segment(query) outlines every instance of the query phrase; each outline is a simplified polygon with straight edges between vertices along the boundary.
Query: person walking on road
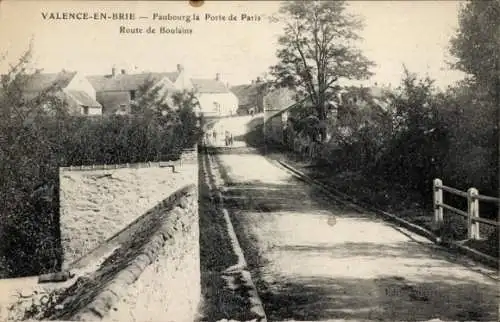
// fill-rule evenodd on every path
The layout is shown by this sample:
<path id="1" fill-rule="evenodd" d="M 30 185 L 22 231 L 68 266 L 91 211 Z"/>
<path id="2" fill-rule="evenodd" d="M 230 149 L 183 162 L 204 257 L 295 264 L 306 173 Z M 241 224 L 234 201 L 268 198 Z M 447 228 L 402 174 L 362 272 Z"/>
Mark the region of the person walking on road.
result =
<path id="1" fill-rule="evenodd" d="M 229 140 L 230 136 L 229 131 L 225 131 L 225 146 L 229 146 L 230 141 Z"/>
<path id="2" fill-rule="evenodd" d="M 205 134 L 205 145 L 208 145 L 209 143 L 210 137 L 210 133 L 207 131 Z"/>

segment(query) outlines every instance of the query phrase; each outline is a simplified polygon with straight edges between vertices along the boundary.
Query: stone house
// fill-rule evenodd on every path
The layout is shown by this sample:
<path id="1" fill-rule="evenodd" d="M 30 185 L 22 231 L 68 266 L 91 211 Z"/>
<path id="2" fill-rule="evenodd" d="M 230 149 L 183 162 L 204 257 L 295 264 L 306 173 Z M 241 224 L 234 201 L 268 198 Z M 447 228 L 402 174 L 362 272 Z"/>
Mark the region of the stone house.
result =
<path id="1" fill-rule="evenodd" d="M 52 91 L 55 96 L 65 101 L 67 104 L 70 114 L 75 115 L 102 115 L 102 106 L 96 99 L 96 93 L 93 87 L 84 75 L 78 72 L 63 71 L 56 73 L 45 73 L 37 72 L 28 76 L 24 86 L 23 96 L 27 99 L 32 99 L 46 91 Z"/>
<path id="2" fill-rule="evenodd" d="M 130 114 L 132 104 L 138 97 L 141 87 L 151 81 L 154 87 L 160 86 L 160 93 L 172 93 L 180 89 L 184 86 L 183 69 L 179 66 L 177 72 L 163 73 L 148 73 L 128 74 L 123 68 L 119 74 L 114 67 L 110 75 L 97 75 L 87 77 L 96 91 L 96 99 L 103 107 L 103 114 Z"/>
<path id="3" fill-rule="evenodd" d="M 264 82 L 258 77 L 257 80 L 250 83 L 252 84 L 245 84 L 241 85 L 233 86 L 229 89 L 238 97 L 238 107 L 237 114 L 241 115 L 245 115 L 258 113 L 264 111 L 264 98 L 267 93 L 268 84 Z"/>
<path id="4" fill-rule="evenodd" d="M 321 121 L 315 116 L 308 115 L 313 107 L 310 100 L 306 98 L 299 101 L 293 91 L 286 89 L 278 89 L 268 94 L 264 99 L 264 134 L 266 142 L 287 145 L 297 151 L 307 150 L 308 154 L 313 153 L 311 147 L 315 145 L 314 140 L 319 132 L 310 133 L 306 129 L 326 127 L 326 141 L 329 141 L 335 129 L 344 136 L 352 135 L 353 131 L 374 122 L 390 122 L 388 107 L 390 103 L 385 95 L 384 90 L 378 87 L 368 88 L 345 88 L 339 91 L 337 99 L 328 102 L 329 107 L 328 118 L 326 122 Z M 294 128 L 291 118 L 299 121 L 303 128 Z"/>
<path id="5" fill-rule="evenodd" d="M 341 95 L 340 104 L 338 110 L 339 127 L 340 131 L 347 135 L 356 129 L 360 129 L 368 125 L 377 122 L 383 124 L 387 123 L 386 126 L 390 127 L 391 120 L 390 101 L 387 90 L 376 85 L 369 87 L 349 87 L 345 88 Z"/>
<path id="6" fill-rule="evenodd" d="M 190 81 L 196 94 L 196 96 L 200 105 L 200 110 L 203 115 L 209 117 L 220 117 L 236 115 L 238 107 L 238 98 L 221 79 L 219 74 L 217 73 L 215 79 L 207 79 L 191 78 Z"/>

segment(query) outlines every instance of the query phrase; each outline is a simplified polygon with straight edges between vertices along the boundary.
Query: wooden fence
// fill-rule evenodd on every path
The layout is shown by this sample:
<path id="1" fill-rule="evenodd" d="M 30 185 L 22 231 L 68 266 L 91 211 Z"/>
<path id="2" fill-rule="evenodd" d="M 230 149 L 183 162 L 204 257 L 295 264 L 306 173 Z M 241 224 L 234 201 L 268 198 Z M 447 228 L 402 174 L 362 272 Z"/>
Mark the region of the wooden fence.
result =
<path id="1" fill-rule="evenodd" d="M 444 185 L 441 179 L 436 178 L 433 183 L 434 199 L 434 222 L 437 228 L 443 227 L 443 213 L 444 209 L 451 211 L 451 213 L 467 218 L 467 227 L 468 239 L 477 240 L 481 238 L 479 228 L 480 223 L 499 228 L 500 224 L 498 217 L 496 221 L 479 217 L 479 201 L 494 203 L 498 205 L 500 204 L 500 199 L 498 198 L 482 195 L 481 196 L 476 188 L 469 188 L 467 192 L 463 191 Z M 443 198 L 443 191 L 462 197 L 467 199 L 467 212 L 444 203 Z"/>

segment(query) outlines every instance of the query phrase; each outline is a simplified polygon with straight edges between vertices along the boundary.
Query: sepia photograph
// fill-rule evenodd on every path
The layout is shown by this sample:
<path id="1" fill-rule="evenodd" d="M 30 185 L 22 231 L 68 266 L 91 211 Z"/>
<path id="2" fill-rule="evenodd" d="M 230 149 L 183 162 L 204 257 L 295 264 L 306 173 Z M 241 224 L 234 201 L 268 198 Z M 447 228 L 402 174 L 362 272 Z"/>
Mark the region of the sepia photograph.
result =
<path id="1" fill-rule="evenodd" d="M 500 0 L 374 1 L 337 0 L 199 1 L 0 0 L 0 321 L 214 322 L 321 321 L 500 321 L 499 231 L 500 221 L 499 164 L 500 84 Z"/>

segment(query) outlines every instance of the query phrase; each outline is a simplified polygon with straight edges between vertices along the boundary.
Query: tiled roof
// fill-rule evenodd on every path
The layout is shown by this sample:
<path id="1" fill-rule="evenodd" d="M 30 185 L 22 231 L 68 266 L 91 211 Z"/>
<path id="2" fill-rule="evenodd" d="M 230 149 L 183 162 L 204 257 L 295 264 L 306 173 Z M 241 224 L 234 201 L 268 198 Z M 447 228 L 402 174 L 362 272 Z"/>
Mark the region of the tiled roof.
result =
<path id="1" fill-rule="evenodd" d="M 263 85 L 264 84 L 245 84 L 243 85 L 239 85 L 231 87 L 230 90 L 237 96 L 239 103 L 239 105 L 247 105 L 254 104 L 256 103 L 256 99 L 259 94 L 259 87 Z"/>
<path id="2" fill-rule="evenodd" d="M 118 74 L 114 76 L 109 75 L 103 76 L 91 76 L 87 77 L 89 81 L 93 86 L 97 92 L 110 91 L 124 91 L 137 90 L 141 86 L 145 84 L 149 80 L 158 81 L 166 77 L 173 83 L 177 79 L 178 73 L 174 72 L 172 73 L 152 73 L 130 74 Z"/>
<path id="3" fill-rule="evenodd" d="M 214 79 L 191 79 L 191 81 L 196 90 L 200 93 L 228 93 L 230 92 L 226 85 L 222 82 Z"/>
<path id="4" fill-rule="evenodd" d="M 76 72 L 68 72 L 64 71 L 59 73 L 37 73 L 27 76 L 27 81 L 25 85 L 25 91 L 32 92 L 42 91 L 52 86 L 59 86 L 62 88 L 66 87 L 69 84 L 76 74 Z"/>
<path id="5" fill-rule="evenodd" d="M 79 105 L 83 106 L 94 107 L 102 107 L 100 103 L 99 103 L 86 93 L 87 92 L 72 90 L 68 90 L 67 92 L 68 96 L 69 96 L 76 101 Z"/>

